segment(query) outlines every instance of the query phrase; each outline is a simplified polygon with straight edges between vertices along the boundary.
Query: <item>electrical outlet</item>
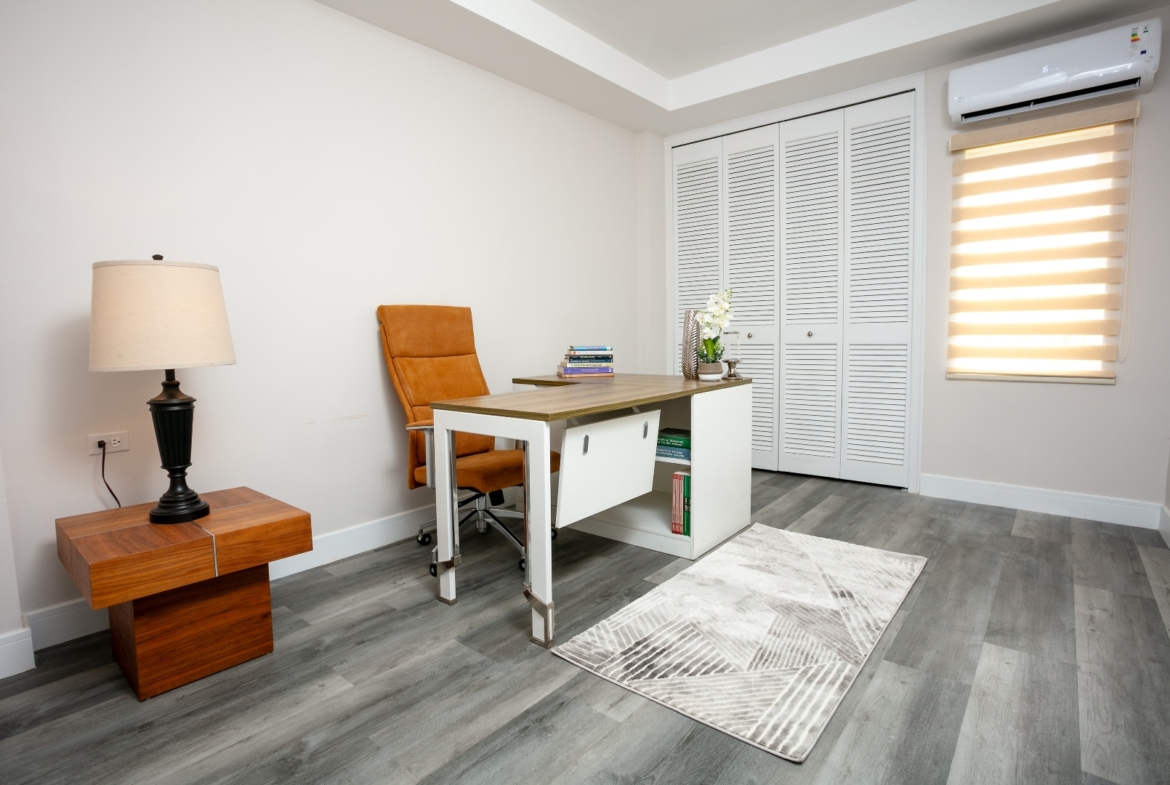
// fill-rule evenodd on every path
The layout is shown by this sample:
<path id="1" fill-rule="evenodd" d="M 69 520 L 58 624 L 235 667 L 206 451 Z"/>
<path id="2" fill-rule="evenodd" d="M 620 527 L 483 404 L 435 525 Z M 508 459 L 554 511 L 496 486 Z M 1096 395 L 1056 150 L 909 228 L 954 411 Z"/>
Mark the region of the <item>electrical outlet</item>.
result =
<path id="1" fill-rule="evenodd" d="M 87 436 L 89 455 L 101 455 L 102 449 L 97 442 L 104 440 L 106 443 L 106 453 L 125 451 L 130 449 L 127 432 L 113 432 L 115 433 L 95 434 Z"/>

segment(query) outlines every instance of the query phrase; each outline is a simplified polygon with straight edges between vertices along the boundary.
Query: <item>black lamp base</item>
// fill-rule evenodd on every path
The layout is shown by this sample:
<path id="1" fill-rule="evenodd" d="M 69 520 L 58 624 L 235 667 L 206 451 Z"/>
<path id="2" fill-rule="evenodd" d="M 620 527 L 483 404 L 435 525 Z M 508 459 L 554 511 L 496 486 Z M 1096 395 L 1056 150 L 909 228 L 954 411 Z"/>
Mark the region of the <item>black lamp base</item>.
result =
<path id="1" fill-rule="evenodd" d="M 190 464 L 194 407 L 195 399 L 181 391 L 172 369 L 167 369 L 162 393 L 148 402 L 151 412 L 163 469 L 167 470 L 171 485 L 159 500 L 159 504 L 150 511 L 149 519 L 152 523 L 171 524 L 193 521 L 209 514 L 209 506 L 186 483 L 186 473 Z"/>
<path id="2" fill-rule="evenodd" d="M 195 500 L 190 503 L 183 503 L 167 500 L 166 496 L 160 498 L 160 503 L 149 512 L 149 519 L 151 523 L 170 524 L 189 522 L 206 516 L 210 513 L 209 504 L 192 491 Z"/>

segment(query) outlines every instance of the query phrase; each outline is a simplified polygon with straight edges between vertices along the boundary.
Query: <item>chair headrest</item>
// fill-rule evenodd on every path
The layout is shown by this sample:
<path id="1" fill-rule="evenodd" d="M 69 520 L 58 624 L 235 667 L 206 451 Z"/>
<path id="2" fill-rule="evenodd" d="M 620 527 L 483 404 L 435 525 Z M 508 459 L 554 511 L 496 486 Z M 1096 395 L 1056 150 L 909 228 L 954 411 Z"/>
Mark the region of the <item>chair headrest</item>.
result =
<path id="1" fill-rule="evenodd" d="M 377 310 L 379 320 L 385 333 L 390 354 L 395 357 L 443 357 L 475 354 L 475 348 L 471 309 L 466 307 L 423 305 L 382 305 Z"/>

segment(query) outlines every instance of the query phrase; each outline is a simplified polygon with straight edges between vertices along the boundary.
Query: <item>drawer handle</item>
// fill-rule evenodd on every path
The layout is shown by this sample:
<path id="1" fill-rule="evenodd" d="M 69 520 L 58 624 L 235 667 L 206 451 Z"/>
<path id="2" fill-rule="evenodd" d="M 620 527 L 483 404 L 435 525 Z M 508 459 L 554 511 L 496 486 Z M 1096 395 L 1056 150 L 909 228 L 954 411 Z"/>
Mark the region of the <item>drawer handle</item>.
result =
<path id="1" fill-rule="evenodd" d="M 807 334 L 807 337 L 813 337 L 813 331 L 809 330 Z"/>
<path id="2" fill-rule="evenodd" d="M 648 434 L 648 422 L 644 421 L 643 426 L 643 439 L 647 438 Z"/>
<path id="3" fill-rule="evenodd" d="M 747 333 L 747 338 L 751 339 L 753 336 L 754 335 L 750 332 Z"/>
<path id="4" fill-rule="evenodd" d="M 586 434 L 583 439 L 583 454 L 587 454 L 589 446 L 589 436 Z"/>

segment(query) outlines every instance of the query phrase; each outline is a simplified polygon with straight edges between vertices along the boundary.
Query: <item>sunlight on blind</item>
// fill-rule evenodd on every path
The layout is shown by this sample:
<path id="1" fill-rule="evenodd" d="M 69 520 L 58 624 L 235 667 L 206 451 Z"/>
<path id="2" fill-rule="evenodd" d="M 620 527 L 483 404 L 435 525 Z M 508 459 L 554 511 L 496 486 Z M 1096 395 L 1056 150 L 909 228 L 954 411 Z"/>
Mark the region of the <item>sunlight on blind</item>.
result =
<path id="1" fill-rule="evenodd" d="M 1126 121 L 969 148 L 957 153 L 953 162 L 952 246 L 947 374 L 1105 379 L 1114 379 L 1121 317 L 1130 169 L 1134 121 Z"/>

